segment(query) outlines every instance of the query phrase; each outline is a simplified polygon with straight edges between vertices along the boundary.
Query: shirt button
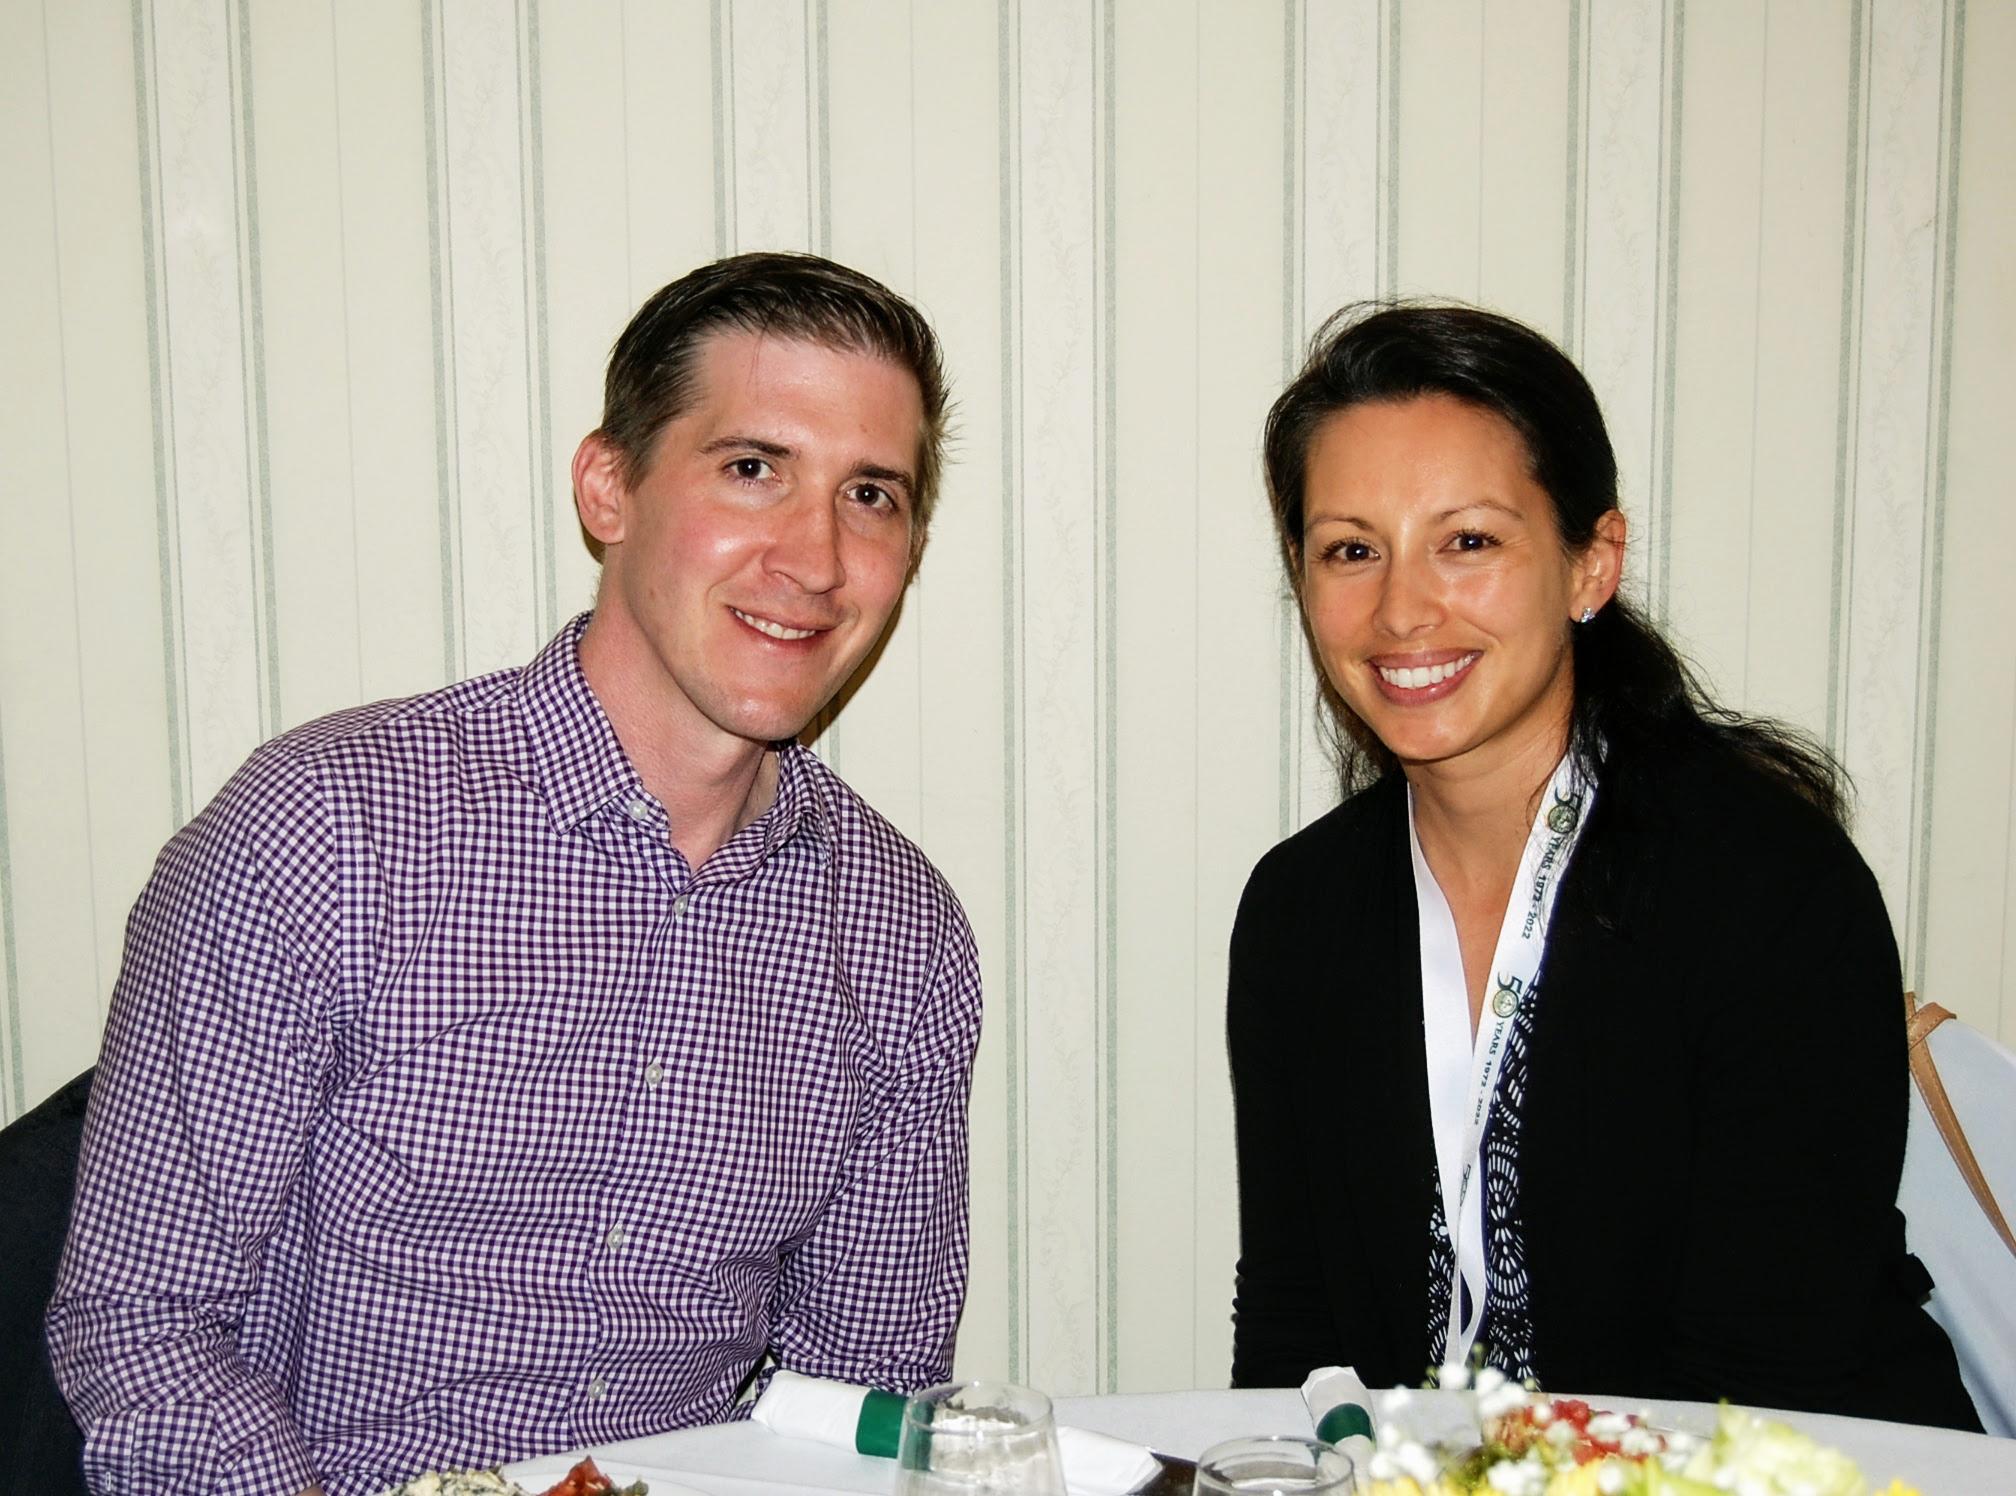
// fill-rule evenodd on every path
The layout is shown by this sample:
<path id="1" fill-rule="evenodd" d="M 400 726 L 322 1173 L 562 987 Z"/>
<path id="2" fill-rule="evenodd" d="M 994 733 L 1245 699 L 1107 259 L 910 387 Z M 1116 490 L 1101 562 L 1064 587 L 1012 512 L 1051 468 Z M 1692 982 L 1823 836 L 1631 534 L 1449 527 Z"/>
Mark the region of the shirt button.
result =
<path id="1" fill-rule="evenodd" d="M 672 913 L 675 920 L 682 918 L 688 906 L 690 895 L 682 894 L 675 898 L 672 908 Z"/>
<path id="2" fill-rule="evenodd" d="M 635 820 L 642 822 L 651 820 L 651 809 L 649 803 L 641 798 L 634 798 L 626 805 L 626 812 Z"/>
<path id="3" fill-rule="evenodd" d="M 623 1246 L 626 1239 L 626 1235 L 622 1226 L 618 1224 L 610 1228 L 605 1237 L 606 1244 L 611 1250 L 619 1249 Z"/>
<path id="4" fill-rule="evenodd" d="M 589 1383 L 586 1389 L 588 1398 L 592 1401 L 599 1401 L 605 1394 L 607 1389 L 606 1382 L 603 1378 L 597 1377 Z"/>
<path id="5" fill-rule="evenodd" d="M 664 1070 L 661 1063 L 654 1061 L 646 1067 L 643 1073 L 644 1080 L 647 1086 L 654 1088 L 660 1084 L 663 1078 Z"/>

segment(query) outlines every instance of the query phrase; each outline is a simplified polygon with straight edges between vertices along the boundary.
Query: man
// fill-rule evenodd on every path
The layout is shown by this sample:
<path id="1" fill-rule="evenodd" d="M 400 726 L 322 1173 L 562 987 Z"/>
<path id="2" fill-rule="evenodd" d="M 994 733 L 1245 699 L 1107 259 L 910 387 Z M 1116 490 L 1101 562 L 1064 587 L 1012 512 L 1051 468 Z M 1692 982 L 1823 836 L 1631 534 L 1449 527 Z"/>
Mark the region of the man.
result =
<path id="1" fill-rule="evenodd" d="M 431 1468 L 481 1465 L 726 1417 L 761 1362 L 901 1389 L 945 1379 L 966 1270 L 965 1106 L 980 1009 L 976 955 L 958 903 L 921 854 L 792 739 L 855 671 L 887 624 L 921 548 L 938 479 L 946 401 L 937 343 L 917 311 L 870 279 L 808 255 L 746 255 L 695 271 L 649 300 L 611 353 L 604 419 L 572 464 L 579 519 L 604 558 L 597 603 L 524 668 L 313 722 L 266 745 L 165 852 L 131 919 L 82 1154 L 78 1201 L 48 1325 L 55 1368 L 86 1433 L 86 1474 L 97 1492 L 363 1496 Z"/>

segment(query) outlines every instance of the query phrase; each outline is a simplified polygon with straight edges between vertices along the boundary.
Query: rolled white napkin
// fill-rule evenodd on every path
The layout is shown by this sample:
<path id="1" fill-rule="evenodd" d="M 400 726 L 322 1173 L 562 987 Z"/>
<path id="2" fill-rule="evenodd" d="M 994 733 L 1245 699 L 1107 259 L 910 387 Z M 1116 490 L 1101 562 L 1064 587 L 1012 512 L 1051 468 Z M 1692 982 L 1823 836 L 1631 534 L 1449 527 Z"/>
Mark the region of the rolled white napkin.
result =
<path id="1" fill-rule="evenodd" d="M 904 1399 L 901 1395 L 836 1381 L 816 1379 L 779 1368 L 752 1410 L 753 1420 L 784 1436 L 806 1439 L 872 1456 L 894 1457 L 897 1452 Z"/>
<path id="2" fill-rule="evenodd" d="M 1065 1484 L 1073 1496 L 1123 1496 L 1150 1481 L 1160 1470 L 1161 1466 L 1148 1448 L 1113 1436 L 1074 1427 L 1058 1426 L 1057 1434 Z"/>
<path id="3" fill-rule="evenodd" d="M 1374 1451 L 1376 1439 L 1372 1396 L 1352 1367 L 1327 1366 L 1312 1371 L 1300 1389 L 1318 1437 L 1349 1454 L 1355 1462 L 1363 1463 Z"/>
<path id="4" fill-rule="evenodd" d="M 812 1440 L 864 1454 L 892 1457 L 897 1453 L 904 1399 L 898 1394 L 777 1370 L 752 1412 L 753 1419 L 781 1435 Z M 1057 1431 L 1064 1478 L 1071 1496 L 1124 1496 L 1152 1478 L 1161 1469 L 1153 1454 L 1143 1446 L 1092 1431 L 1060 1426 Z"/>

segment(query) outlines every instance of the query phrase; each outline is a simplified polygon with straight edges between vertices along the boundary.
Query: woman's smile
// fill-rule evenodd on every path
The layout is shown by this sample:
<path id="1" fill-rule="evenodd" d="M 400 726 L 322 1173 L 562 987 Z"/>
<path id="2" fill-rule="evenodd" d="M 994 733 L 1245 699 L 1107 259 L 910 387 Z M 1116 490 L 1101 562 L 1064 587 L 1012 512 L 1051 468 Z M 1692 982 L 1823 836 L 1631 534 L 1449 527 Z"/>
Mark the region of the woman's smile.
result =
<path id="1" fill-rule="evenodd" d="M 1481 651 L 1458 652 L 1447 659 L 1426 658 L 1409 663 L 1393 662 L 1377 659 L 1369 662 L 1382 684 L 1389 699 L 1404 704 L 1435 700 L 1453 691 L 1481 655 Z"/>

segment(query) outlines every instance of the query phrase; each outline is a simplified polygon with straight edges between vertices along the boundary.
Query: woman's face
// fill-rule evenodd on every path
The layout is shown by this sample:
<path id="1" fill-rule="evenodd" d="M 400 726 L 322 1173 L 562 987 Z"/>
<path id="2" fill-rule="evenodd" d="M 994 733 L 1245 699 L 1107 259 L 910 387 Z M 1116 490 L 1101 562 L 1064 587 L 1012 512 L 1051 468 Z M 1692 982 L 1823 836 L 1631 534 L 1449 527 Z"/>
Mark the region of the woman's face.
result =
<path id="1" fill-rule="evenodd" d="M 1308 457 L 1300 578 L 1306 619 L 1328 676 L 1347 704 L 1412 773 L 1425 766 L 1486 772 L 1509 763 L 1543 775 L 1564 751 L 1573 698 L 1570 632 L 1584 607 L 1601 609 L 1614 593 L 1623 543 L 1623 516 L 1613 510 L 1599 523 L 1597 538 L 1578 556 L 1563 551 L 1550 496 L 1532 479 L 1524 441 L 1500 415 L 1449 397 L 1434 395 L 1350 407 L 1321 426 Z"/>

